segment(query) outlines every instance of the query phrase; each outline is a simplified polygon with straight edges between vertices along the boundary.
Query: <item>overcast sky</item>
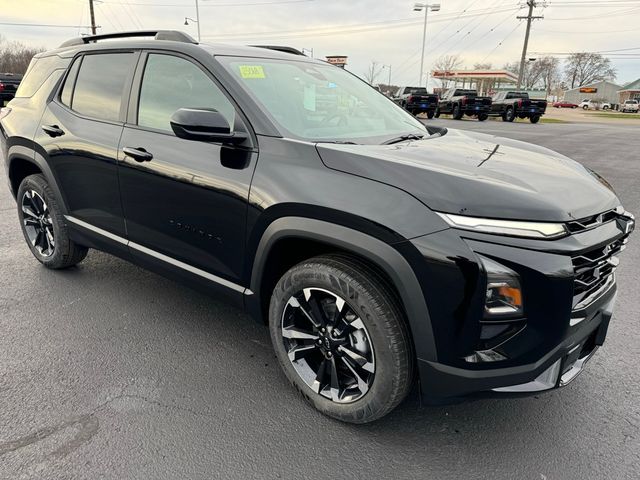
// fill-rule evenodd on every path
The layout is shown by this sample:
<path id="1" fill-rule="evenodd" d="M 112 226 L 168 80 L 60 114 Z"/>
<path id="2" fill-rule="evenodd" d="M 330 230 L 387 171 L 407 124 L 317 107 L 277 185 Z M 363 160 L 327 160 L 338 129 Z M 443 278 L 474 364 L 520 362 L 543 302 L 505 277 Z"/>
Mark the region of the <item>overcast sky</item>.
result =
<path id="1" fill-rule="evenodd" d="M 199 0 L 203 43 L 280 44 L 312 49 L 316 57 L 337 54 L 349 56 L 348 69 L 362 76 L 372 61 L 391 66 L 393 84 L 415 84 L 419 77 L 423 14 L 413 11 L 413 2 L 406 0 Z M 537 57 L 543 52 L 563 54 L 579 51 L 598 51 L 611 57 L 618 72 L 617 82 L 624 83 L 640 78 L 640 0 L 550 0 L 535 10 L 545 19 L 535 21 L 532 30 L 528 57 Z M 441 0 L 441 11 L 429 13 L 425 69 L 430 68 L 435 60 L 442 55 L 458 54 L 469 68 L 476 62 L 492 63 L 494 67 L 501 67 L 507 62 L 519 59 L 525 32 L 525 23 L 516 19 L 517 15 L 526 15 L 525 1 L 506 0 Z M 52 48 L 69 38 L 89 31 L 72 25 L 89 25 L 88 0 L 0 0 L 0 33 L 7 40 L 18 40 L 34 46 Z M 196 18 L 195 0 L 96 0 L 96 23 L 101 26 L 100 33 L 144 28 L 181 29 L 196 37 L 196 25 L 183 26 L 184 16 Z M 22 23 L 68 25 L 64 28 L 6 25 L 1 23 Z M 386 83 L 389 73 L 385 69 L 376 81 Z"/>

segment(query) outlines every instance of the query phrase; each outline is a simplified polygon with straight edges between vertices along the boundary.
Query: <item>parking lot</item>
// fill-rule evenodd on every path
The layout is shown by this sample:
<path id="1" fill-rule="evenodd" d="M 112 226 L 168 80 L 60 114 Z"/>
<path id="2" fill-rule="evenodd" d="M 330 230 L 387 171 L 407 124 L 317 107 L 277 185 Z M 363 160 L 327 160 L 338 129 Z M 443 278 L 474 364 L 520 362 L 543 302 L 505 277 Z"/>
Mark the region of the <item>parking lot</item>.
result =
<path id="1" fill-rule="evenodd" d="M 377 423 L 364 426 L 347 425 L 328 419 L 306 405 L 287 382 L 274 358 L 267 329 L 252 322 L 239 311 L 189 289 L 103 253 L 92 251 L 80 267 L 59 273 L 46 270 L 33 259 L 20 233 L 15 207 L 3 171 L 0 175 L 0 474 L 0 478 L 79 479 L 248 478 L 573 479 L 637 479 L 640 462 L 640 352 L 638 276 L 640 269 L 640 242 L 633 238 L 618 269 L 619 295 L 607 342 L 578 380 L 562 390 L 522 399 L 482 399 L 443 407 L 421 407 L 416 392 L 395 411 Z M 544 145 L 579 160 L 609 180 L 630 212 L 640 214 L 640 138 L 637 126 L 609 124 L 542 124 L 438 120 L 426 121 L 431 125 L 475 130 Z"/>

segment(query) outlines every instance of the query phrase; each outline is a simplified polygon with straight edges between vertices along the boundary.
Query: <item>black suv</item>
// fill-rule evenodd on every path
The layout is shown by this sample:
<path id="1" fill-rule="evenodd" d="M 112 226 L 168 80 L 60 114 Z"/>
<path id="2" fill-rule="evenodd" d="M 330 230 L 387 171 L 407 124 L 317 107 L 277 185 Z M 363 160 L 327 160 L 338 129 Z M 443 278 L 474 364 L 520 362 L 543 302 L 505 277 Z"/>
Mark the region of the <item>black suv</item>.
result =
<path id="1" fill-rule="evenodd" d="M 183 33 L 165 31 L 86 37 L 35 57 L 15 97 L 1 115 L 0 142 L 25 239 L 34 256 L 48 268 L 62 269 L 79 263 L 93 247 L 225 297 L 269 325 L 275 351 L 288 378 L 319 411 L 344 421 L 364 423 L 386 415 L 418 383 L 422 397 L 432 403 L 477 392 L 537 392 L 568 384 L 604 341 L 616 293 L 615 268 L 635 223 L 605 180 L 570 159 L 543 148 L 492 136 L 428 127 L 347 71 L 316 60 L 272 48 L 199 45 Z"/>

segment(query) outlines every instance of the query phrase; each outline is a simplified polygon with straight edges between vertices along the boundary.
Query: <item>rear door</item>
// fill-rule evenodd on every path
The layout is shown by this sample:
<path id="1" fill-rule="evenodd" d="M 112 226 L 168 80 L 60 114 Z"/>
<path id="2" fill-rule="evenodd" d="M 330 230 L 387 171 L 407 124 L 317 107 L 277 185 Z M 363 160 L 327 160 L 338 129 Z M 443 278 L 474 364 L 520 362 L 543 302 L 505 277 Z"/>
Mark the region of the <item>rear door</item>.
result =
<path id="1" fill-rule="evenodd" d="M 130 51 L 86 54 L 76 58 L 70 68 L 59 95 L 48 105 L 36 134 L 36 142 L 44 148 L 68 209 L 68 222 L 103 237 L 114 235 L 122 239 L 126 236 L 117 175 L 117 148 L 123 128 L 130 85 L 139 53 Z"/>
<path id="2" fill-rule="evenodd" d="M 143 54 L 135 78 L 129 113 L 129 121 L 125 126 L 120 144 L 119 172 L 122 200 L 132 255 L 146 266 L 169 270 L 173 273 L 184 273 L 189 279 L 194 275 L 239 292 L 244 255 L 245 233 L 249 188 L 257 157 L 252 148 L 178 138 L 173 134 L 169 119 L 178 108 L 214 108 L 224 115 L 233 129 L 247 131 L 247 123 L 216 81 L 203 67 L 190 58 L 176 54 L 151 52 Z M 124 153 L 125 149 L 148 153 L 147 159 L 134 157 Z"/>

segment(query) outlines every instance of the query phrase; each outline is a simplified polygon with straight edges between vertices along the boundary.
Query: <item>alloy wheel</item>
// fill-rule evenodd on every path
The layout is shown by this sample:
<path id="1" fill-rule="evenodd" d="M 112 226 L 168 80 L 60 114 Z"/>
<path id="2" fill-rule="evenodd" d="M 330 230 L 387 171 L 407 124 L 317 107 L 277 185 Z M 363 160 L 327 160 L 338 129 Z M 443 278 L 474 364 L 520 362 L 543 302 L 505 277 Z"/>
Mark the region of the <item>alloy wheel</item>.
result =
<path id="1" fill-rule="evenodd" d="M 23 223 L 28 240 L 41 256 L 46 257 L 53 255 L 55 247 L 55 243 L 53 225 L 50 212 L 46 203 L 40 194 L 33 190 L 27 190 L 22 197 L 21 206 L 23 214 Z"/>
<path id="2" fill-rule="evenodd" d="M 320 288 L 306 288 L 291 297 L 285 306 L 281 323 L 282 339 L 290 361 L 299 376 L 314 392 L 337 403 L 349 403 L 358 400 L 368 392 L 374 379 L 375 369 L 375 361 L 373 347 L 368 331 L 359 316 L 340 296 Z"/>

